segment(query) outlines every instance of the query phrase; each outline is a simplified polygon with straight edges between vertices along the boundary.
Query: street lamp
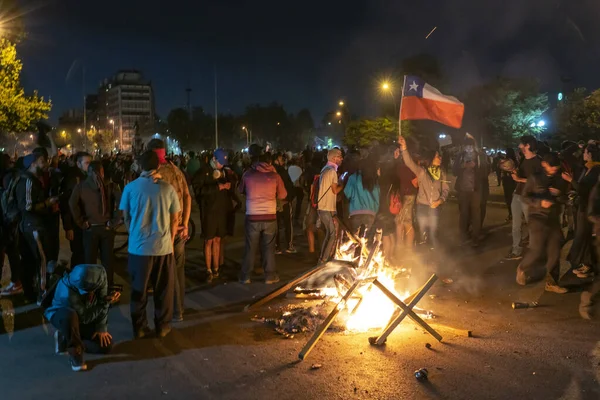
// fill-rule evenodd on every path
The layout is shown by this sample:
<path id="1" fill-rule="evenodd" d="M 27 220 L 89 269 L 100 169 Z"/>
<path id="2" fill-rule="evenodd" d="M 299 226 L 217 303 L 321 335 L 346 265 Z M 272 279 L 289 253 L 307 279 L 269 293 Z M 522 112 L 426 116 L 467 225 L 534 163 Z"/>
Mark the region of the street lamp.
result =
<path id="1" fill-rule="evenodd" d="M 249 149 L 249 146 L 252 140 L 252 131 L 247 128 L 246 126 L 242 126 L 242 131 L 243 129 L 246 133 L 247 141 L 247 146 Z"/>
<path id="2" fill-rule="evenodd" d="M 381 89 L 384 91 L 388 91 L 390 90 L 390 86 L 389 82 L 385 81 L 384 81 L 381 86 Z"/>
<path id="3" fill-rule="evenodd" d="M 380 90 L 382 93 L 389 94 L 392 98 L 394 106 L 394 111 L 396 108 L 396 100 L 392 86 L 392 84 L 387 80 L 383 81 L 382 81 L 380 86 Z"/>
<path id="4" fill-rule="evenodd" d="M 66 136 L 66 131 L 64 130 L 61 132 L 61 135 L 64 139 Z"/>
<path id="5" fill-rule="evenodd" d="M 336 114 L 336 116 L 340 117 L 342 115 L 341 111 L 337 111 Z"/>
<path id="6" fill-rule="evenodd" d="M 342 107 L 345 105 L 344 101 L 340 100 L 339 102 L 339 106 Z"/>

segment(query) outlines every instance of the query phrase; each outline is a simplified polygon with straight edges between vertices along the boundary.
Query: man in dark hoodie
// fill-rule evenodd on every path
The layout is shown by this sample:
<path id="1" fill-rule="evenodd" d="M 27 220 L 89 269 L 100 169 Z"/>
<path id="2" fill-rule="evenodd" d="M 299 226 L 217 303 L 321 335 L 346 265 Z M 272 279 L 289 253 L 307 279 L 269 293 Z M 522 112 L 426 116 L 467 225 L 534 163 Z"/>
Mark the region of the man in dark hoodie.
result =
<path id="1" fill-rule="evenodd" d="M 88 167 L 92 161 L 91 155 L 85 152 L 80 152 L 75 155 L 76 165 L 65 167 L 65 175 L 61 183 L 60 207 L 63 225 L 65 231 L 65 235 L 70 244 L 70 248 L 72 253 L 71 258 L 71 267 L 78 265 L 85 262 L 85 256 L 83 240 L 83 234 L 82 230 L 73 220 L 69 203 L 70 198 L 74 188 L 81 182 L 85 180 L 87 176 Z"/>
<path id="2" fill-rule="evenodd" d="M 246 218 L 245 231 L 246 243 L 244 259 L 240 276 L 240 283 L 245 284 L 250 283 L 249 275 L 254 266 L 256 251 L 260 244 L 261 257 L 263 261 L 263 267 L 266 276 L 265 283 L 270 284 L 279 282 L 275 264 L 275 247 L 277 224 L 276 215 L 277 199 L 282 200 L 288 196 L 283 182 L 273 166 L 269 163 L 261 160 L 262 148 L 256 144 L 252 144 L 248 150 L 252 160 L 252 167 L 244 173 L 240 183 L 239 192 L 246 195 Z"/>
<path id="3" fill-rule="evenodd" d="M 276 242 L 276 254 L 281 254 L 282 249 L 280 241 L 280 229 L 282 224 L 285 231 L 286 247 L 286 253 L 293 254 L 297 252 L 293 244 L 293 226 L 292 203 L 295 193 L 294 185 L 286 168 L 285 167 L 285 153 L 278 153 L 275 154 L 273 163 L 276 171 L 281 178 L 287 192 L 287 196 L 285 199 L 278 202 L 277 217 L 278 224 Z"/>
<path id="4" fill-rule="evenodd" d="M 47 164 L 46 158 L 41 153 L 33 153 L 25 157 L 23 161 L 24 171 L 20 176 L 16 189 L 18 209 L 21 215 L 21 223 L 20 227 L 25 243 L 26 250 L 22 255 L 22 282 L 25 295 L 30 301 L 35 301 L 37 291 L 37 303 L 41 303 L 41 298 L 46 289 L 46 270 L 48 261 L 47 256 L 50 252 L 49 232 L 46 225 L 48 215 L 52 213 L 59 200 L 58 197 L 47 197 L 41 179 Z"/>
<path id="5" fill-rule="evenodd" d="M 117 292 L 109 295 L 106 273 L 102 265 L 80 264 L 58 281 L 53 297 L 51 306 L 46 309 L 44 315 L 57 330 L 54 335 L 56 354 L 69 353 L 72 371 L 83 371 L 88 368 L 82 356 L 84 351 L 91 354 L 105 354 L 111 351 L 112 345 L 112 336 L 107 332 L 109 304 L 117 301 L 121 294 Z"/>
<path id="6" fill-rule="evenodd" d="M 105 182 L 104 175 L 104 169 L 100 161 L 92 161 L 89 166 L 87 178 L 75 186 L 69 201 L 73 221 L 83 235 L 83 241 L 85 252 L 85 262 L 89 264 L 96 264 L 100 252 L 101 261 L 106 270 L 109 288 L 113 286 L 113 252 L 115 235 L 114 228 L 121 220 L 121 214 L 118 210 L 121 194 L 117 185 L 111 182 Z"/>
<path id="7" fill-rule="evenodd" d="M 522 193 L 523 201 L 528 205 L 528 218 L 531 241 L 530 248 L 517 270 L 516 282 L 522 286 L 541 279 L 546 275 L 546 283 L 545 290 L 560 294 L 568 293 L 567 289 L 559 286 L 561 242 L 563 238 L 560 219 L 562 207 L 566 199 L 567 182 L 561 177 L 560 170 L 561 161 L 557 153 L 552 152 L 545 155 L 542 159 L 543 172 L 538 172 L 528 177 Z M 537 269 L 536 264 L 543 259 L 546 255 L 546 270 Z"/>

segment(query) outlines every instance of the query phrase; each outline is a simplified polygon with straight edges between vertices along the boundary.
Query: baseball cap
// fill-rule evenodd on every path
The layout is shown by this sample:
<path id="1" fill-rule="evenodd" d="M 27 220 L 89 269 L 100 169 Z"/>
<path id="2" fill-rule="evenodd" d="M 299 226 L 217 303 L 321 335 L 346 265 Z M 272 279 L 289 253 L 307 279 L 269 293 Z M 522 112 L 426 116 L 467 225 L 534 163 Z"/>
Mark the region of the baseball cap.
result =
<path id="1" fill-rule="evenodd" d="M 225 150 L 221 148 L 214 150 L 214 156 L 219 163 L 224 166 L 228 165 L 229 164 L 228 157 L 228 152 Z"/>

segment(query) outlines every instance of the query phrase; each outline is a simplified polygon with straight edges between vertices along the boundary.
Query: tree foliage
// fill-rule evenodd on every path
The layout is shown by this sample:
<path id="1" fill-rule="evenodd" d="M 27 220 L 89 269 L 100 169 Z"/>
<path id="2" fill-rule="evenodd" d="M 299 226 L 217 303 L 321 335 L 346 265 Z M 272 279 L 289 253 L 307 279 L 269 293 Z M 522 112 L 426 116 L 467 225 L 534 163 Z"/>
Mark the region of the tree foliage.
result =
<path id="1" fill-rule="evenodd" d="M 488 144 L 511 146 L 519 136 L 530 134 L 536 135 L 544 131 L 545 127 L 537 124 L 549 107 L 547 94 L 540 93 L 538 86 L 534 81 L 498 79 L 492 82 L 474 88 L 469 92 L 465 101 L 465 109 L 468 129 L 474 127 L 481 132 L 471 132 L 477 134 L 483 134 Z"/>
<path id="2" fill-rule="evenodd" d="M 344 136 L 344 142 L 347 146 L 361 148 L 371 146 L 376 143 L 383 144 L 388 144 L 397 140 L 399 132 L 397 119 L 383 118 L 375 119 L 363 119 L 349 123 Z M 413 132 L 413 124 L 409 121 L 402 121 L 402 136 L 410 136 Z"/>
<path id="3" fill-rule="evenodd" d="M 552 138 L 554 142 L 561 142 L 565 140 L 579 141 L 580 140 L 586 140 L 598 137 L 600 132 L 600 89 L 588 94 L 585 88 L 577 88 L 572 92 L 564 96 L 563 100 L 559 103 L 554 111 L 555 134 Z"/>
<path id="4" fill-rule="evenodd" d="M 47 119 L 51 106 L 51 101 L 46 102 L 35 90 L 31 95 L 27 95 L 21 85 L 20 78 L 22 67 L 22 63 L 17 57 L 16 45 L 3 37 L 0 41 L 0 133 L 8 133 L 12 134 L 26 131 L 32 127 L 35 123 L 42 119 Z"/>

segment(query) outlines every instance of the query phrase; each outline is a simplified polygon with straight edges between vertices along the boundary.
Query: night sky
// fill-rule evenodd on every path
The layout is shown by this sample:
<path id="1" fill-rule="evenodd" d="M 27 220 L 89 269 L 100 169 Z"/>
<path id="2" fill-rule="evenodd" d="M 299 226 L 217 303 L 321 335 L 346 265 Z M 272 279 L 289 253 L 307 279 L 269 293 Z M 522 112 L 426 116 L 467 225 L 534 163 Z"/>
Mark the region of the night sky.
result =
<path id="1" fill-rule="evenodd" d="M 171 108 L 186 105 L 185 89 L 189 82 L 193 90 L 191 103 L 213 113 L 214 65 L 218 72 L 220 112 L 241 113 L 247 104 L 279 101 L 291 112 L 308 106 L 317 121 L 343 97 L 353 112 L 364 116 L 376 112 L 380 103 L 376 82 L 391 75 L 404 57 L 424 52 L 430 53 L 440 58 L 451 93 L 458 96 L 471 86 L 497 75 L 537 77 L 548 92 L 561 90 L 561 76 L 571 76 L 574 85 L 594 88 L 600 86 L 600 4 L 595 0 L 507 0 L 491 2 L 478 0 L 364 0 L 242 1 L 226 0 L 204 1 L 180 0 L 56 0 L 43 2 L 23 1 L 31 11 L 26 14 L 25 23 L 29 36 L 19 49 L 24 64 L 23 81 L 27 89 L 37 88 L 41 94 L 53 100 L 52 122 L 67 108 L 81 107 L 82 68 L 76 67 L 66 82 L 67 73 L 76 59 L 86 66 L 86 87 L 93 93 L 101 80 L 124 68 L 140 69 L 154 84 L 158 114 L 164 118 Z M 428 40 L 424 38 L 434 26 L 438 27 Z"/>

